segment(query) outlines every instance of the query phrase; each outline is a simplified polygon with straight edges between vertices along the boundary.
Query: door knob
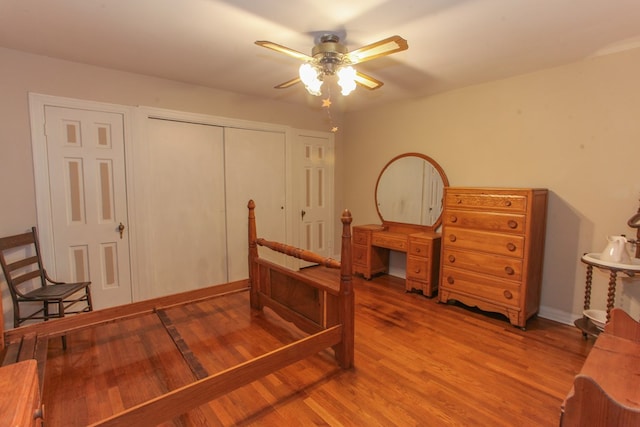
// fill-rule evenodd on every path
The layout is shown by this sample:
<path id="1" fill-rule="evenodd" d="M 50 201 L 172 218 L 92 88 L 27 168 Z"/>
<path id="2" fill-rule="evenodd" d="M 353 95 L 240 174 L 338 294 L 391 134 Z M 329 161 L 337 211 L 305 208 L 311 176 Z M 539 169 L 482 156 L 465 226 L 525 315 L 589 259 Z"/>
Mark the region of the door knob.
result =
<path id="1" fill-rule="evenodd" d="M 122 240 L 123 236 L 123 232 L 125 229 L 125 227 L 121 221 L 118 227 L 118 230 L 120 234 L 120 237 Z"/>

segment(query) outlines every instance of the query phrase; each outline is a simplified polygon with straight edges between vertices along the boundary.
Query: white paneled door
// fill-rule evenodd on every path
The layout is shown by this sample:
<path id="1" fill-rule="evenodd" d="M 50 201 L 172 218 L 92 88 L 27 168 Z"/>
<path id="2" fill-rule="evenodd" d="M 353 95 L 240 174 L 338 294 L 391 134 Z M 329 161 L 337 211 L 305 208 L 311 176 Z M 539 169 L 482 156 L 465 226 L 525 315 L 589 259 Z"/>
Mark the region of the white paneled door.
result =
<path id="1" fill-rule="evenodd" d="M 45 106 L 47 156 L 50 187 L 51 215 L 56 279 L 68 281 L 92 281 L 91 289 L 95 308 L 102 308 L 131 302 L 131 279 L 129 259 L 129 236 L 128 232 L 124 153 L 124 127 L 122 114 L 61 107 Z"/>
<path id="2" fill-rule="evenodd" d="M 301 206 L 298 216 L 301 225 L 300 234 L 301 247 L 327 257 L 334 256 L 333 249 L 333 223 L 334 219 L 333 204 L 333 176 L 334 170 L 333 141 L 331 136 L 324 134 L 306 134 L 302 133 L 297 136 L 297 158 L 299 162 L 298 173 L 301 173 L 296 192 L 301 198 L 299 205 Z M 309 263 L 301 263 L 301 267 L 309 266 Z"/>

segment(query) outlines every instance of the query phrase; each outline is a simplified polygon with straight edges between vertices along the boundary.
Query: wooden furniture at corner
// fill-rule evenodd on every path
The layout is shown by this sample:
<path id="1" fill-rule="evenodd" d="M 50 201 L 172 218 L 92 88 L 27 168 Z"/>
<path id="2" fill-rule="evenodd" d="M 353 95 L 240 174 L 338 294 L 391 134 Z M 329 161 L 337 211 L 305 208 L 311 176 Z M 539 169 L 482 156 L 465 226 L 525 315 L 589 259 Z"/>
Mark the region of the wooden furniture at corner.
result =
<path id="1" fill-rule="evenodd" d="M 440 279 L 439 302 L 455 300 L 470 306 L 476 306 L 482 310 L 505 314 L 513 325 L 524 328 L 528 318 L 537 313 L 539 308 L 543 261 L 547 203 L 547 189 L 473 188 L 461 188 L 445 187 L 442 236 L 443 244 Z"/>
<path id="2" fill-rule="evenodd" d="M 405 287 L 406 291 L 418 291 L 431 298 L 435 293 L 438 285 L 440 247 L 441 235 L 418 225 L 392 223 L 388 222 L 382 225 L 362 225 L 353 227 L 353 272 L 361 274 L 367 279 L 371 279 L 375 274 L 387 272 L 389 265 L 389 251 L 393 250 L 406 253 L 406 274 Z"/>
<path id="3" fill-rule="evenodd" d="M 573 386 L 561 407 L 560 426 L 565 427 L 583 426 L 587 425 L 595 427 L 634 426 L 640 425 L 640 388 L 637 383 L 640 373 L 640 324 L 620 309 L 613 308 L 611 312 L 611 321 L 606 324 L 604 332 L 599 335 L 580 372 L 575 378 Z"/>
<path id="4" fill-rule="evenodd" d="M 40 393 L 36 360 L 32 359 L 0 367 L 0 418 L 0 426 L 20 426 L 18 427 L 38 426 L 42 425 L 42 412 L 40 406 Z"/>

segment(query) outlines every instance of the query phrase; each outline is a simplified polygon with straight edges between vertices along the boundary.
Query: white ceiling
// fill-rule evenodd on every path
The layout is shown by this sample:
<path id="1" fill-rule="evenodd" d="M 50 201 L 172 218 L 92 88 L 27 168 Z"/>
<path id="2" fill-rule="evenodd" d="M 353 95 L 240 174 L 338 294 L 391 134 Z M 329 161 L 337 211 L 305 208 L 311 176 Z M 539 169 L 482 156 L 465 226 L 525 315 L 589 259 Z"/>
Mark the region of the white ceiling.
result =
<path id="1" fill-rule="evenodd" d="M 386 83 L 374 92 L 359 87 L 346 101 L 347 108 L 353 110 L 395 100 L 412 98 L 564 64 L 597 55 L 640 46 L 640 0 L 350 0 L 335 1 L 291 0 L 0 0 L 0 46 L 28 52 L 289 102 L 308 103 L 308 96 L 301 85 L 278 90 L 272 87 L 296 76 L 299 62 L 292 58 L 257 46 L 255 40 L 269 40 L 308 54 L 318 36 L 328 32 L 337 33 L 350 50 L 396 34 L 408 40 L 409 50 L 361 64 L 356 68 Z"/>

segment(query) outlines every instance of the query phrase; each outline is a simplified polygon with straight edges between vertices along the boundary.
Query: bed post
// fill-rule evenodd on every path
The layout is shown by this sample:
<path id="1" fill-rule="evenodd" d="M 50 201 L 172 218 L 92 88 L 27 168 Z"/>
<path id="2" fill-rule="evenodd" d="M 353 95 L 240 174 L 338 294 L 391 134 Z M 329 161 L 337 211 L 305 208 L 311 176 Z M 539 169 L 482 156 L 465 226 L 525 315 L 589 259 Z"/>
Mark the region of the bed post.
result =
<path id="1" fill-rule="evenodd" d="M 354 319 L 355 303 L 352 280 L 351 233 L 350 225 L 352 221 L 352 217 L 350 211 L 345 209 L 342 215 L 341 220 L 343 225 L 341 253 L 340 288 L 339 297 L 339 320 L 343 327 L 342 338 L 341 342 L 335 349 L 337 361 L 342 368 L 347 369 L 353 366 L 354 360 Z"/>
<path id="2" fill-rule="evenodd" d="M 257 309 L 261 309 L 261 305 L 259 304 L 258 287 L 258 265 L 255 261 L 258 257 L 258 251 L 256 242 L 257 234 L 255 216 L 255 202 L 250 199 L 247 206 L 249 211 L 248 216 L 248 263 L 250 295 L 250 307 Z"/>

